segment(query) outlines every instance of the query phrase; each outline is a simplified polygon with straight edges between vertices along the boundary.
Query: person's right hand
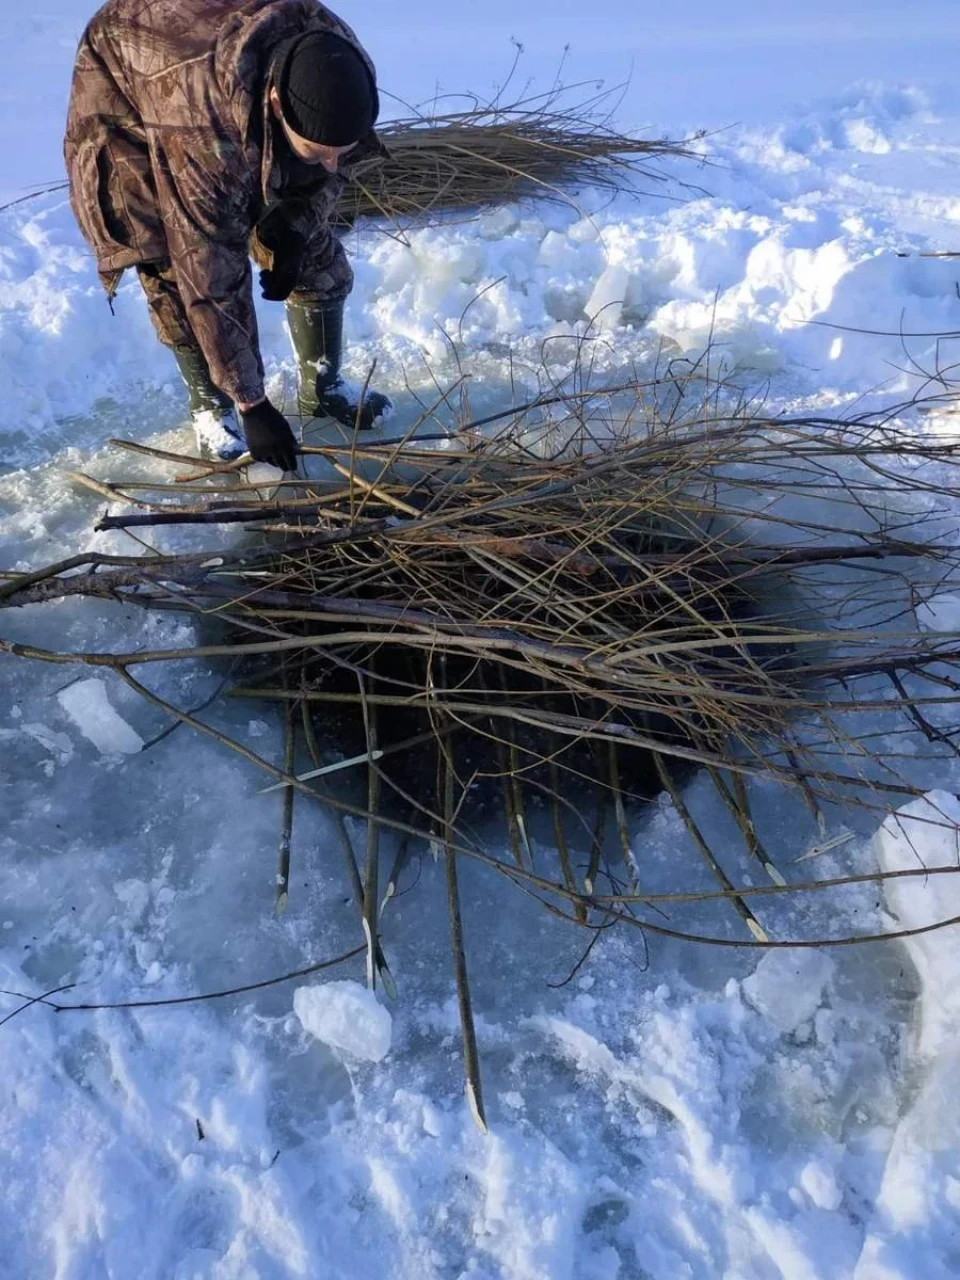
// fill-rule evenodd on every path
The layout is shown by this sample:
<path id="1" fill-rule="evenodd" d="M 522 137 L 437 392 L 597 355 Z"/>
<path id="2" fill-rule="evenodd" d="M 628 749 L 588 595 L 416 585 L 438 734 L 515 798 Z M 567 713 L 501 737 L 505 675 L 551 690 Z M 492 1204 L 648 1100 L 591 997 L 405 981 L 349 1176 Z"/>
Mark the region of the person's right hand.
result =
<path id="1" fill-rule="evenodd" d="M 268 463 L 284 471 L 295 471 L 297 464 L 297 449 L 296 442 L 287 420 L 268 400 L 264 400 L 241 411 L 241 418 L 247 446 L 254 460 Z"/>
<path id="2" fill-rule="evenodd" d="M 260 271 L 259 276 L 262 298 L 271 301 L 286 301 L 295 288 L 299 280 L 307 243 L 304 238 L 288 228 L 281 242 L 273 252 L 273 264 L 271 268 Z"/>

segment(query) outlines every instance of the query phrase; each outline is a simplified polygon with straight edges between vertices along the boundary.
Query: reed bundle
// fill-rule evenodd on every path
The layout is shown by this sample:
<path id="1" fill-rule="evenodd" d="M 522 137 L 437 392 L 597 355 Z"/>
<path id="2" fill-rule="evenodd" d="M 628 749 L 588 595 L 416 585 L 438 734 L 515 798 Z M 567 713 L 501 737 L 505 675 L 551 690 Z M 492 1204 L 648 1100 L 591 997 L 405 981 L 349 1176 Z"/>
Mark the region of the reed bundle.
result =
<path id="1" fill-rule="evenodd" d="M 702 161 L 694 139 L 676 141 L 627 135 L 610 125 L 611 93 L 606 91 L 579 102 L 571 90 L 557 90 L 511 102 L 473 103 L 462 111 L 440 112 L 434 109 L 388 122 L 377 128 L 387 156 L 359 162 L 352 170 L 341 201 L 340 218 L 346 226 L 365 216 L 421 225 L 449 210 L 474 210 L 531 197 L 569 201 L 573 190 L 586 185 L 611 194 L 661 185 L 667 177 L 656 162 L 668 157 Z"/>
<path id="2" fill-rule="evenodd" d="M 183 482 L 78 480 L 125 508 L 100 520 L 103 530 L 184 525 L 247 526 L 259 536 L 189 554 L 123 557 L 92 554 L 0 580 L 0 604 L 8 608 L 81 595 L 193 615 L 202 633 L 192 648 L 125 653 L 57 653 L 0 641 L 11 656 L 109 669 L 151 703 L 259 765 L 283 794 L 276 905 L 287 903 L 294 795 L 321 803 L 335 816 L 366 942 L 368 980 L 392 986 L 384 950 L 385 909 L 416 846 L 432 848 L 444 861 L 471 1102 L 482 1123 L 483 1107 L 467 977 L 468 927 L 461 914 L 457 866 L 464 857 L 483 864 L 595 938 L 612 925 L 726 946 L 806 946 L 870 941 L 870 935 L 783 936 L 776 903 L 883 879 L 873 872 L 812 880 L 767 850 L 754 812 L 754 788 L 776 784 L 801 798 L 819 822 L 836 804 L 886 811 L 925 789 L 915 748 L 899 759 L 882 733 L 915 733 L 937 757 L 958 749 L 938 713 L 959 699 L 960 636 L 919 630 L 912 608 L 960 566 L 937 501 L 953 490 L 958 443 L 912 437 L 889 419 L 769 418 L 741 404 L 726 405 L 719 388 L 672 377 L 590 391 L 558 389 L 478 423 L 454 419 L 443 443 L 416 434 L 455 402 L 446 394 L 396 440 L 354 439 L 302 448 L 310 478 L 286 481 L 267 499 L 248 484 L 226 492 L 217 468 L 121 441 L 124 447 L 188 469 L 204 486 L 170 497 Z M 216 702 L 201 713 L 178 709 L 132 673 L 160 662 L 208 664 L 225 659 L 238 664 L 223 697 L 252 699 L 282 710 L 285 746 L 281 760 L 266 761 L 216 727 Z M 633 839 L 637 806 L 665 792 L 688 830 L 693 861 L 678 853 L 672 884 L 653 887 Z M 685 780 L 692 770 L 711 781 L 742 836 L 742 859 L 714 846 L 687 803 Z M 343 816 L 365 820 L 366 846 L 358 858 Z M 683 914 L 707 905 L 717 912 L 709 931 Z M 491 853 L 490 825 L 501 830 L 504 856 Z"/>

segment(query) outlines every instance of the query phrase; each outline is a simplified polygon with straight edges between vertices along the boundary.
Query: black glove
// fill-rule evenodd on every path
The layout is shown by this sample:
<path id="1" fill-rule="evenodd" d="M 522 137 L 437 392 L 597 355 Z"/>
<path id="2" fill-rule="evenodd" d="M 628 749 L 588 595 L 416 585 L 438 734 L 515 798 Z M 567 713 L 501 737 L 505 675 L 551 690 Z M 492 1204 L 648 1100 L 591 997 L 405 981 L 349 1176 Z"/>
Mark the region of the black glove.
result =
<path id="1" fill-rule="evenodd" d="M 240 414 L 248 450 L 255 461 L 268 463 L 284 471 L 295 471 L 297 464 L 297 445 L 287 420 L 267 399 Z"/>
<path id="2" fill-rule="evenodd" d="M 259 275 L 262 297 L 270 301 L 285 301 L 297 286 L 307 243 L 302 236 L 287 227 L 278 245 L 273 248 L 273 268 L 261 270 Z"/>

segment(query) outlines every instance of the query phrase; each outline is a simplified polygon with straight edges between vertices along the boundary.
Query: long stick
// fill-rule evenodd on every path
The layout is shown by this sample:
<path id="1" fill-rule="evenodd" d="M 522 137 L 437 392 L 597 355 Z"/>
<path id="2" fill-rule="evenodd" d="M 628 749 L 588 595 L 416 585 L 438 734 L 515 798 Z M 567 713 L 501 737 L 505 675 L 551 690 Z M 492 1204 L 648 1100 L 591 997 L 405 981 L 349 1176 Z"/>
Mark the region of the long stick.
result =
<path id="1" fill-rule="evenodd" d="M 518 866 L 523 866 L 523 857 L 520 830 L 514 800 L 514 782 L 504 737 L 496 731 L 495 719 L 491 714 L 489 727 L 490 735 L 494 742 L 500 786 L 511 852 Z M 486 679 L 483 666 L 478 671 L 477 677 L 486 702 L 491 704 L 491 695 Z"/>
<path id="2" fill-rule="evenodd" d="M 719 769 L 711 767 L 708 772 L 719 796 L 734 818 L 744 839 L 744 844 L 749 854 L 756 858 L 772 881 L 776 884 L 786 885 L 785 879 L 763 850 L 756 832 L 749 806 L 749 802 L 746 790 L 741 781 L 734 775 L 733 790 L 729 786 Z"/>
<path id="3" fill-rule="evenodd" d="M 71 472 L 67 474 L 67 479 L 106 498 L 112 502 L 120 502 L 144 508 L 154 507 L 158 504 L 143 501 L 132 497 L 110 484 L 100 481 L 81 472 Z"/>
<path id="4" fill-rule="evenodd" d="M 560 787 L 559 772 L 555 758 L 551 757 L 549 767 L 551 798 L 551 806 L 553 818 L 554 835 L 557 846 L 559 862 L 564 882 L 570 891 L 577 892 L 577 885 L 574 877 L 559 798 Z M 582 923 L 586 923 L 587 913 L 582 903 L 577 903 L 575 909 L 578 920 Z"/>
<path id="5" fill-rule="evenodd" d="M 533 857 L 527 831 L 523 793 L 519 773 L 519 759 L 512 727 L 508 722 L 504 730 L 506 745 L 508 772 L 506 781 L 509 794 L 508 799 L 508 815 L 511 832 L 511 842 L 520 853 L 518 860 L 522 866 L 524 854 L 528 868 L 533 868 Z M 501 668 L 499 675 L 502 691 L 507 693 L 505 672 Z"/>
<path id="6" fill-rule="evenodd" d="M 677 811 L 698 848 L 714 875 L 726 891 L 731 892 L 735 888 L 720 865 L 690 812 L 659 754 L 655 753 L 654 759 L 663 786 L 670 796 Z M 759 943 L 766 943 L 770 941 L 765 931 L 750 908 L 740 896 L 732 896 L 730 900 L 753 936 Z"/>
<path id="7" fill-rule="evenodd" d="M 783 875 L 769 857 L 760 842 L 750 807 L 748 793 L 743 779 L 738 774 L 732 774 L 732 780 L 736 805 L 743 817 L 743 831 L 748 850 L 760 863 L 774 883 L 782 886 L 786 884 Z"/>
<path id="8" fill-rule="evenodd" d="M 354 757 L 317 768 L 306 773 L 297 775 L 299 781 L 304 782 L 346 770 L 361 764 L 376 763 L 385 758 L 403 752 L 409 751 L 418 746 L 434 741 L 437 735 L 433 730 L 378 750 L 371 755 L 366 752 Z M 283 784 L 275 784 L 261 790 L 258 794 L 266 794 L 279 789 Z M 368 705 L 379 705 L 376 698 L 370 697 Z M 446 732 L 456 731 L 451 727 Z"/>
<path id="9" fill-rule="evenodd" d="M 399 878 L 409 862 L 411 854 L 411 837 L 405 834 L 400 837 L 394 861 L 388 876 L 385 890 L 379 908 L 379 913 L 381 917 L 389 902 L 397 896 Z"/>
<path id="10" fill-rule="evenodd" d="M 291 785 L 285 785 L 283 792 L 281 831 L 278 853 L 278 863 L 275 911 L 279 917 L 287 910 L 289 891 L 293 816 L 295 791 Z M 295 768 L 296 744 L 295 719 L 296 702 L 291 702 L 286 706 L 285 723 L 285 740 L 284 771 L 289 776 L 294 774 Z"/>
<path id="11" fill-rule="evenodd" d="M 76 568 L 106 565 L 128 568 L 137 568 L 186 563 L 186 558 L 157 556 L 151 557 L 113 556 L 95 552 L 75 555 L 55 563 L 24 574 L 14 574 L 0 586 L 0 601 L 10 598 L 30 587 L 53 579 Z M 193 556 L 190 561 L 198 563 L 205 557 Z"/>
<path id="12" fill-rule="evenodd" d="M 105 514 L 97 521 L 94 527 L 97 532 L 129 528 L 180 525 L 258 523 L 271 520 L 301 518 L 319 514 L 322 505 L 318 502 L 315 507 L 308 505 L 259 505 L 240 508 L 227 508 L 198 511 L 194 510 L 172 511 L 138 512 L 114 516 Z M 370 526 L 385 523 L 381 521 L 369 521 Z M 349 530 L 350 536 L 356 536 L 356 530 Z"/>
<path id="13" fill-rule="evenodd" d="M 371 761 L 368 766 L 368 816 L 366 838 L 366 860 L 363 896 L 363 925 L 368 945 L 367 968 L 367 980 L 370 990 L 375 989 L 378 968 L 376 958 L 379 945 L 378 930 L 379 824 L 375 819 L 378 813 L 381 785 L 380 773 L 374 762 L 377 750 L 377 708 L 364 702 L 363 712 L 368 752 Z M 361 692 L 365 695 L 363 676 L 358 676 Z"/>
<path id="14" fill-rule="evenodd" d="M 603 842 L 607 821 L 607 813 L 609 801 L 609 787 L 602 782 L 605 770 L 601 744 L 594 741 L 591 745 L 593 752 L 593 759 L 600 777 L 597 781 L 596 792 L 597 808 L 589 861 L 584 880 L 584 891 L 591 898 L 594 894 L 603 852 Z"/>
<path id="15" fill-rule="evenodd" d="M 105 1003 L 57 1004 L 45 997 L 35 999 L 36 1003 L 46 1005 L 58 1013 L 150 1008 L 173 1007 L 216 1000 L 267 989 L 335 967 L 362 954 L 364 949 L 360 946 L 338 956 L 277 977 L 222 990 L 187 996 Z"/>
<path id="16" fill-rule="evenodd" d="M 608 743 L 608 765 L 610 790 L 613 796 L 615 820 L 625 868 L 633 890 L 637 889 L 637 879 L 634 855 L 630 839 L 629 828 L 620 781 L 620 762 L 616 743 L 611 739 Z"/>
<path id="17" fill-rule="evenodd" d="M 454 779 L 452 762 L 442 746 L 439 753 L 443 772 L 444 841 L 448 906 L 453 957 L 463 1044 L 467 1102 L 478 1128 L 485 1135 L 488 1131 L 484 1108 L 480 1064 L 467 971 L 455 852 L 453 846 Z"/>
<path id="18" fill-rule="evenodd" d="M 320 785 L 316 784 L 314 789 L 330 811 L 336 829 L 346 871 L 355 903 L 359 912 L 362 926 L 365 914 L 363 885 L 357 865 L 353 846 L 342 809 L 333 803 Z M 309 754 L 316 766 L 320 768 L 320 754 L 309 705 L 304 701 L 301 705 L 303 731 Z M 391 1000 L 395 1000 L 398 992 L 381 946 L 378 940 L 375 958 L 378 971 L 386 993 Z M 412 836 L 406 830 L 400 837 L 408 843 Z"/>

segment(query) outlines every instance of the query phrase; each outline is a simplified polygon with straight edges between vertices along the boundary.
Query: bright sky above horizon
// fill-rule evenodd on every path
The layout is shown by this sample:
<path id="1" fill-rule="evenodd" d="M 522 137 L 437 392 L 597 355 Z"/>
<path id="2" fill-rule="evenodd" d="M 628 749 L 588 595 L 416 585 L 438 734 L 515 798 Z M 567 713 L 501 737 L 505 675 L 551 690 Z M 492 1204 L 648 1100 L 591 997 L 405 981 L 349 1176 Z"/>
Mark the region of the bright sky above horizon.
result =
<path id="1" fill-rule="evenodd" d="M 354 26 L 376 60 L 384 89 L 407 101 L 422 102 L 439 90 L 487 95 L 505 78 L 513 59 L 513 39 L 526 50 L 512 87 L 520 91 L 531 78 L 535 90 L 551 86 L 567 45 L 571 46 L 562 75 L 567 82 L 604 78 L 611 86 L 630 80 L 618 117 L 621 125 L 670 132 L 779 120 L 812 99 L 838 95 L 859 79 L 948 88 L 956 78 L 958 0 L 926 0 L 920 12 L 900 0 L 806 0 L 801 11 L 792 0 L 731 0 L 720 13 L 715 0 L 689 0 L 676 8 L 645 0 L 596 0 L 588 7 L 579 0 L 487 0 L 473 7 L 446 0 L 336 0 L 333 6 Z M 0 202 L 60 176 L 62 124 L 76 39 L 97 6 L 89 0 L 42 0 L 40 6 L 5 15 L 5 38 L 0 49 Z"/>
<path id="2" fill-rule="evenodd" d="M 604 76 L 610 84 L 630 81 L 621 111 L 622 123 L 668 129 L 724 126 L 739 122 L 760 123 L 781 117 L 809 99 L 841 93 L 853 82 L 866 79 L 915 84 L 948 83 L 956 77 L 956 42 L 948 39 L 951 30 L 960 34 L 958 0 L 928 0 L 919 11 L 902 0 L 806 0 L 801 8 L 792 0 L 731 0 L 721 8 L 714 0 L 689 0 L 676 8 L 647 0 L 594 0 L 588 7 L 580 0 L 489 0 L 471 9 L 434 0 L 408 0 L 400 7 L 388 0 L 341 0 L 340 11 L 358 29 L 380 66 L 384 84 L 401 95 L 422 97 L 438 83 L 445 90 L 471 89 L 482 94 L 503 77 L 512 60 L 514 38 L 525 47 L 515 88 L 532 75 L 543 88 L 550 85 L 568 43 L 565 81 Z"/>

